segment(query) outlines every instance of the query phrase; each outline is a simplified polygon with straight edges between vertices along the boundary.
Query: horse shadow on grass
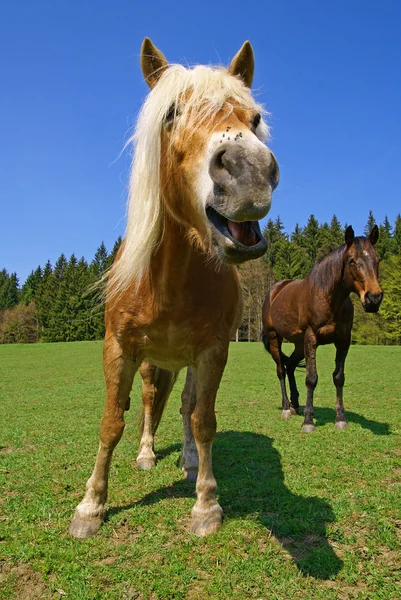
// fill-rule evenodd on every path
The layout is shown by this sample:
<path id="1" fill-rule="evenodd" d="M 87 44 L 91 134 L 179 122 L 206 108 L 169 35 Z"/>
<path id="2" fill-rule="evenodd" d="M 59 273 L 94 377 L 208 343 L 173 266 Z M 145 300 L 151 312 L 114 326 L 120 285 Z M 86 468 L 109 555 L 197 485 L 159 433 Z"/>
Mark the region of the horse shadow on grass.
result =
<path id="1" fill-rule="evenodd" d="M 250 517 L 255 517 L 271 532 L 290 555 L 302 574 L 319 579 L 330 579 L 341 570 L 343 563 L 335 553 L 327 538 L 326 524 L 336 520 L 331 506 L 326 500 L 312 496 L 301 496 L 290 491 L 284 483 L 284 476 L 279 453 L 273 446 L 273 439 L 263 435 L 249 432 L 226 431 L 217 434 L 213 450 L 213 467 L 219 489 L 219 496 L 226 520 Z M 166 498 L 179 497 L 194 497 L 195 493 L 194 485 L 183 479 L 168 486 L 155 490 L 137 502 L 109 509 L 108 515 L 117 514 L 135 506 L 152 505 Z M 164 456 L 178 449 L 175 444 L 161 452 Z"/>
<path id="2" fill-rule="evenodd" d="M 391 433 L 390 427 L 388 423 L 384 423 L 377 421 L 368 419 L 357 413 L 345 410 L 345 416 L 348 422 L 358 424 L 362 428 L 370 430 L 374 435 L 390 435 Z M 334 409 L 323 407 L 322 408 L 314 407 L 314 418 L 315 416 L 317 426 L 322 426 L 328 423 L 333 423 L 333 427 L 336 417 L 336 413 Z"/>

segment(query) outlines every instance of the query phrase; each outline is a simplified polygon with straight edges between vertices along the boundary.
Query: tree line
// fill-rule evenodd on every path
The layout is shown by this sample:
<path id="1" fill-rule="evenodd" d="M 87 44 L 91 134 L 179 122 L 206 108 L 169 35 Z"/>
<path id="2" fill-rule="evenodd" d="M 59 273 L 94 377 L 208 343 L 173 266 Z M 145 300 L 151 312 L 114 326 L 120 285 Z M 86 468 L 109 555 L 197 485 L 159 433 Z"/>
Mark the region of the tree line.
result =
<path id="1" fill-rule="evenodd" d="M 9 274 L 5 268 L 0 273 L 0 343 L 21 343 L 90 340 L 101 339 L 104 334 L 104 306 L 97 291 L 92 288 L 113 262 L 121 242 L 119 237 L 109 254 L 103 242 L 98 248 L 92 261 L 88 263 L 84 258 L 78 260 L 74 254 L 68 260 L 63 253 L 52 266 L 50 261 L 31 272 L 24 284 L 20 286 L 16 272 Z M 240 268 L 244 299 L 244 318 L 237 334 L 237 339 L 252 341 L 259 339 L 261 328 L 261 310 L 265 295 L 275 281 L 288 278 L 303 278 L 318 260 L 343 243 L 346 224 L 342 225 L 335 214 L 330 223 L 321 223 L 311 214 L 305 226 L 296 225 L 292 233 L 287 233 L 280 218 L 268 221 L 263 232 L 268 244 L 268 250 L 263 258 L 245 263 Z M 380 236 L 376 247 L 381 258 L 380 281 L 385 294 L 379 315 L 365 314 L 359 300 L 355 299 L 355 321 L 353 331 L 353 342 L 365 344 L 401 344 L 401 216 L 398 215 L 393 226 L 386 217 L 379 226 Z M 367 236 L 377 221 L 370 210 L 364 232 Z"/>

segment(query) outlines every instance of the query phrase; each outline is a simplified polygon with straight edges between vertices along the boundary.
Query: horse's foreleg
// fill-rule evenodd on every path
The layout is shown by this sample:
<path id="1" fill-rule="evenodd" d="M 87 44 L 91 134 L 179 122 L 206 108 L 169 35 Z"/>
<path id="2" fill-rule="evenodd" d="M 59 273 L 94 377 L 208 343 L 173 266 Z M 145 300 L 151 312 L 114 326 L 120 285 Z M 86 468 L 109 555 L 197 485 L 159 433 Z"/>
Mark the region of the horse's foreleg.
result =
<path id="1" fill-rule="evenodd" d="M 343 388 L 345 380 L 344 369 L 345 361 L 350 344 L 350 339 L 340 342 L 335 342 L 336 349 L 335 368 L 333 375 L 333 381 L 336 388 L 336 416 L 335 427 L 338 429 L 345 429 L 348 425 L 344 412 L 343 401 Z"/>
<path id="2" fill-rule="evenodd" d="M 197 500 L 192 511 L 191 531 L 197 535 L 204 536 L 215 532 L 221 527 L 222 519 L 222 510 L 216 499 L 216 490 L 217 486 L 212 469 L 212 446 L 216 431 L 215 404 L 216 395 L 227 359 L 227 347 L 205 352 L 202 356 L 195 367 L 196 403 L 191 419 L 191 423 L 199 458 L 199 468 L 196 486 Z"/>
<path id="3" fill-rule="evenodd" d="M 183 443 L 183 448 L 180 465 L 188 481 L 196 481 L 198 472 L 199 460 L 196 445 L 191 426 L 191 417 L 195 407 L 196 401 L 195 375 L 191 367 L 187 369 L 186 381 L 182 395 L 182 406 L 181 411 L 183 423 L 184 438 Z"/>
<path id="4" fill-rule="evenodd" d="M 316 354 L 317 342 L 316 337 L 312 329 L 309 328 L 305 334 L 304 345 L 306 364 L 306 377 L 307 397 L 304 412 L 304 421 L 302 427 L 302 432 L 311 432 L 315 429 L 313 421 L 313 396 L 317 383 L 318 379 L 316 367 Z"/>
<path id="5" fill-rule="evenodd" d="M 103 361 L 107 392 L 106 404 L 100 427 L 100 444 L 93 472 L 86 485 L 86 493 L 80 504 L 76 507 L 75 514 L 70 526 L 70 533 L 76 538 L 86 538 L 94 534 L 100 527 L 105 517 L 105 505 L 107 497 L 109 468 L 113 451 L 120 439 L 125 425 L 124 420 L 124 411 L 129 407 L 129 397 L 133 379 L 137 366 L 131 359 L 124 355 L 120 346 L 114 338 L 110 337 L 105 340 Z"/>

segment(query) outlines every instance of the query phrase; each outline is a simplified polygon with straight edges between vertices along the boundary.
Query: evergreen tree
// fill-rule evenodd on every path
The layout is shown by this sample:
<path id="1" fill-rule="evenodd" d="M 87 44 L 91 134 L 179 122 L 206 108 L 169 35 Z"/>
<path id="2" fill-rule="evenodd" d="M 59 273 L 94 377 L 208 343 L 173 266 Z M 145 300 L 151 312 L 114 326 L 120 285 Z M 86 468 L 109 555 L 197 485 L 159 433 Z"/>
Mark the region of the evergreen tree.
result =
<path id="1" fill-rule="evenodd" d="M 384 221 L 379 227 L 379 238 L 377 243 L 376 248 L 379 254 L 382 259 L 389 257 L 392 252 L 393 248 L 392 227 L 386 215 Z"/>
<path id="2" fill-rule="evenodd" d="M 317 259 L 320 246 L 320 231 L 319 224 L 317 220 L 312 213 L 309 218 L 306 226 L 303 230 L 303 234 L 301 239 L 301 243 L 302 247 L 306 250 L 308 257 L 309 261 L 309 268 L 311 268 L 315 263 Z"/>
<path id="3" fill-rule="evenodd" d="M 331 238 L 331 232 L 328 223 L 324 223 L 320 226 L 319 231 L 318 240 L 317 259 L 320 260 L 330 252 L 333 248 L 333 241 Z"/>
<path id="4" fill-rule="evenodd" d="M 401 215 L 399 214 L 398 214 L 395 221 L 393 236 L 393 250 L 394 254 L 401 255 Z"/>
<path id="5" fill-rule="evenodd" d="M 284 226 L 279 216 L 275 221 L 269 219 L 263 231 L 263 234 L 267 242 L 268 247 L 263 259 L 267 267 L 269 279 L 274 279 L 274 270 L 280 245 L 282 243 L 288 238 L 284 232 Z"/>
<path id="6" fill-rule="evenodd" d="M 364 229 L 364 234 L 367 238 L 368 237 L 374 226 L 375 224 L 376 226 L 376 220 L 371 209 L 369 212 L 367 223 Z"/>
<path id="7" fill-rule="evenodd" d="M 108 258 L 107 264 L 107 268 L 110 268 L 113 263 L 115 259 L 119 249 L 122 243 L 122 238 L 123 237 L 119 236 L 116 241 L 110 254 Z"/>
<path id="8" fill-rule="evenodd" d="M 18 278 L 16 272 L 9 275 L 6 269 L 3 269 L 0 273 L 0 310 L 4 310 L 12 308 L 18 304 L 19 297 Z"/>
<path id="9" fill-rule="evenodd" d="M 36 270 L 31 272 L 31 273 L 26 280 L 21 289 L 21 301 L 26 305 L 35 300 L 37 295 L 38 295 L 43 275 L 40 265 Z"/>
<path id="10" fill-rule="evenodd" d="M 380 313 L 384 323 L 384 334 L 389 343 L 396 344 L 401 344 L 401 256 L 397 255 L 390 258 L 384 262 L 382 269 L 382 286 L 385 291 Z"/>
<path id="11" fill-rule="evenodd" d="M 63 312 L 65 323 L 65 341 L 73 341 L 93 339 L 91 323 L 92 317 L 92 303 L 87 293 L 87 289 L 89 280 L 89 270 L 86 262 L 82 257 L 79 262 L 75 256 L 76 255 L 72 255 L 67 266 L 61 287 L 62 294 L 62 298 L 66 297 L 66 302 L 63 308 Z"/>
<path id="12" fill-rule="evenodd" d="M 39 307 L 42 330 L 42 336 L 45 341 L 64 341 L 66 336 L 66 324 L 64 318 L 64 310 L 67 300 L 62 283 L 65 276 L 67 261 L 65 255 L 61 254 L 54 267 L 51 273 L 45 272 L 41 288 L 41 298 Z"/>
<path id="13" fill-rule="evenodd" d="M 291 242 L 288 239 L 281 242 L 277 254 L 276 263 L 274 269 L 274 275 L 276 280 L 289 279 L 300 279 L 306 276 L 307 272 L 308 258 L 306 252 L 302 247 L 295 243 Z"/>
<path id="14" fill-rule="evenodd" d="M 302 245 L 301 243 L 303 234 L 303 230 L 302 229 L 299 225 L 300 224 L 296 223 L 294 230 L 291 235 L 291 241 L 296 243 L 300 246 Z"/>
<path id="15" fill-rule="evenodd" d="M 106 270 L 108 266 L 109 259 L 107 251 L 103 240 L 101 244 L 95 254 L 94 259 L 92 263 L 94 272 L 96 277 L 100 278 Z"/>

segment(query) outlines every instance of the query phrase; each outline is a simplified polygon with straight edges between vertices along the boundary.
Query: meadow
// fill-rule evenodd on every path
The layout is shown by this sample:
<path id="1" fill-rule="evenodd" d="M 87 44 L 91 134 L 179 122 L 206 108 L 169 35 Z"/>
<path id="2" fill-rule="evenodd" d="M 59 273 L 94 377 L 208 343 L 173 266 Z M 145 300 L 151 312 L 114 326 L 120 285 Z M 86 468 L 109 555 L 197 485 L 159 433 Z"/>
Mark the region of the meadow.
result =
<path id="1" fill-rule="evenodd" d="M 185 481 L 178 466 L 182 429 L 179 411 L 183 373 L 174 389 L 156 439 L 157 466 L 147 473 L 136 468 L 140 403 L 139 377 L 134 383 L 124 436 L 115 452 L 111 470 L 107 519 L 97 536 L 86 540 L 74 540 L 68 533 L 69 523 L 94 463 L 104 399 L 100 341 L 71 343 L 0 346 L 0 598 L 24 600 L 67 598 L 75 600 L 261 599 L 397 599 L 401 598 L 401 347 L 352 346 L 346 364 L 345 405 L 349 426 L 345 431 L 334 430 L 335 392 L 331 377 L 334 363 L 334 347 L 319 348 L 317 361 L 319 381 L 315 396 L 316 431 L 312 434 L 301 434 L 302 416 L 293 416 L 287 423 L 281 419 L 279 386 L 273 362 L 259 343 L 231 343 L 229 360 L 218 395 L 217 410 L 218 430 L 214 446 L 214 467 L 220 501 L 225 516 L 222 529 L 210 538 L 199 539 L 189 532 L 190 511 L 194 502 L 194 485 Z M 300 401 L 304 404 L 304 372 L 299 371 Z"/>

